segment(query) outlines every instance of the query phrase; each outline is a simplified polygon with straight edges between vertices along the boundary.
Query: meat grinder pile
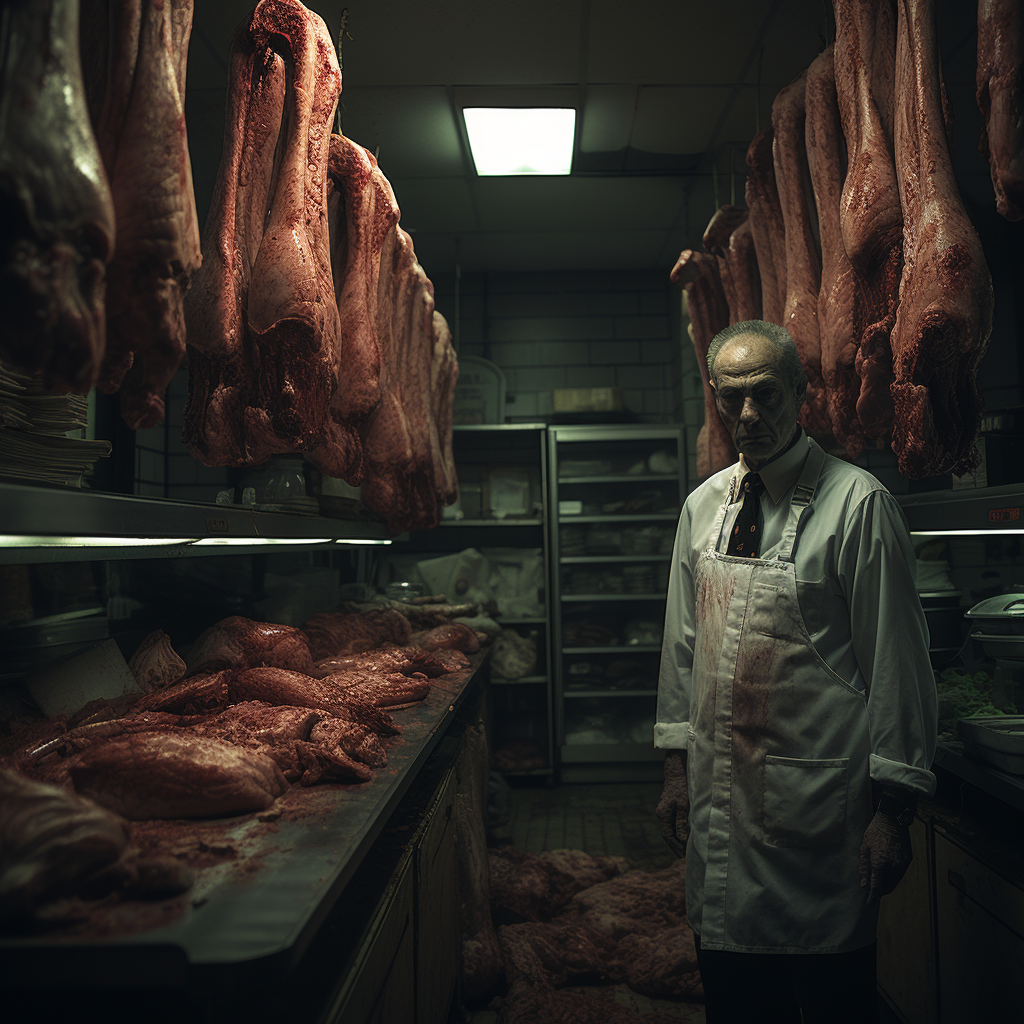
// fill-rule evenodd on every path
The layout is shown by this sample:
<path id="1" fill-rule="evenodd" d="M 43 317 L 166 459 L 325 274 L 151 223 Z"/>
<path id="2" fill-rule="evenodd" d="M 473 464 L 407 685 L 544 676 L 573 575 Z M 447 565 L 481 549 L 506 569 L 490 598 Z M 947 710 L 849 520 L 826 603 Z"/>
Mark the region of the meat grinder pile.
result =
<path id="1" fill-rule="evenodd" d="M 170 855 L 143 856 L 132 846 L 132 822 L 160 819 L 214 818 L 266 811 L 295 784 L 306 787 L 324 783 L 365 784 L 388 763 L 387 745 L 402 732 L 400 710 L 424 700 L 434 686 L 469 666 L 468 654 L 480 650 L 480 636 L 453 617 L 474 613 L 474 606 L 435 604 L 413 606 L 390 604 L 359 610 L 315 614 L 299 628 L 230 616 L 201 633 L 183 660 L 160 629 L 144 639 L 129 663 L 140 692 L 110 701 L 96 699 L 74 714 L 16 721 L 0 742 L 0 927 L 24 927 L 53 913 L 54 901 L 65 897 L 164 896 L 187 889 L 192 879 L 187 865 Z"/>
<path id="2" fill-rule="evenodd" d="M 864 448 L 892 447 L 902 474 L 913 479 L 975 470 L 982 408 L 975 378 L 992 329 L 994 293 L 981 242 L 960 197 L 949 153 L 950 126 L 937 45 L 934 0 L 833 0 L 836 40 L 773 100 L 771 127 L 753 137 L 747 152 L 746 210 L 724 205 L 711 219 L 703 239 L 706 251 L 684 250 L 670 275 L 686 296 L 692 338 L 705 384 L 706 416 L 697 444 L 698 476 L 705 477 L 736 461 L 732 442 L 717 414 L 708 384 L 706 355 L 713 336 L 731 323 L 760 318 L 786 327 L 797 345 L 809 384 L 800 420 L 810 435 L 856 459 Z M 1024 130 L 1018 113 L 1024 100 L 1024 11 L 1016 0 L 983 0 L 978 6 L 977 100 L 985 121 L 982 151 L 988 156 L 998 212 L 1011 221 L 1024 217 Z"/>
<path id="3" fill-rule="evenodd" d="M 433 286 L 418 263 L 390 186 L 370 152 L 331 130 L 342 84 L 335 48 L 323 20 L 296 0 L 261 0 L 232 37 L 223 152 L 213 199 L 200 243 L 184 113 L 185 79 L 193 0 L 89 0 L 55 0 L 48 4 L 13 3 L 5 13 L 5 55 L 0 66 L 0 191 L 9 212 L 0 276 L 0 297 L 7 319 L 0 356 L 57 392 L 120 391 L 122 415 L 132 429 L 150 428 L 164 417 L 164 394 L 187 352 L 188 382 L 183 438 L 193 455 L 208 466 L 256 466 L 275 454 L 301 454 L 324 473 L 362 487 L 363 501 L 395 531 L 433 526 L 458 492 L 451 446 L 452 406 L 458 369 L 448 325 L 434 307 Z"/>

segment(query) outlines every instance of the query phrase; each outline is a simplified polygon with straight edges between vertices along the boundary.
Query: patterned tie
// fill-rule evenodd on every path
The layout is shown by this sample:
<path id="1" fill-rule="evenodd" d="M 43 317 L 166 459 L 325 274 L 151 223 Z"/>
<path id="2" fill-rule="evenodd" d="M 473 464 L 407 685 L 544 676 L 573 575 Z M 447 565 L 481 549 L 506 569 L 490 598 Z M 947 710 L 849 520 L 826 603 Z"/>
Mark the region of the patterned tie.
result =
<path id="1" fill-rule="evenodd" d="M 743 501 L 728 546 L 728 554 L 757 559 L 760 545 L 760 494 L 764 489 L 764 485 L 759 475 L 753 472 L 747 472 L 741 483 L 741 490 L 743 494 Z"/>

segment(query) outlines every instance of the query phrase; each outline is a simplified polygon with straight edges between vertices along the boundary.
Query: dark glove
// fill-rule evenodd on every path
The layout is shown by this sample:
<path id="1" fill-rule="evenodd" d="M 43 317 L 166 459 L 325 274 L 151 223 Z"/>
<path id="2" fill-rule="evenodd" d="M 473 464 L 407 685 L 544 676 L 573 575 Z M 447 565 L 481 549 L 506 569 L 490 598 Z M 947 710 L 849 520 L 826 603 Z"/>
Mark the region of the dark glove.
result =
<path id="1" fill-rule="evenodd" d="M 883 796 L 878 809 L 865 831 L 860 848 L 860 865 L 861 887 L 867 887 L 866 905 L 870 906 L 894 890 L 904 875 L 912 859 L 912 853 L 909 824 L 913 814 L 900 813 L 900 808 Z"/>
<path id="2" fill-rule="evenodd" d="M 662 834 L 668 846 L 677 857 L 684 857 L 689 833 L 689 799 L 686 774 L 685 752 L 674 750 L 667 753 L 664 764 L 664 785 L 662 794 L 656 808 L 656 814 Z"/>

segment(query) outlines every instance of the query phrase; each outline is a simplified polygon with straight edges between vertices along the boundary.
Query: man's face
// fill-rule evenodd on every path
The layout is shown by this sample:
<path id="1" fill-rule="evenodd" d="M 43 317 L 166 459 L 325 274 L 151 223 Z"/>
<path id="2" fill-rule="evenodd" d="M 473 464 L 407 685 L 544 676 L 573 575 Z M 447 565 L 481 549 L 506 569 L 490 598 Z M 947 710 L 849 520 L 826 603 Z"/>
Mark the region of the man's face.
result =
<path id="1" fill-rule="evenodd" d="M 719 352 L 715 364 L 716 382 L 713 386 L 719 414 L 733 438 L 737 450 L 754 469 L 783 449 L 795 432 L 804 389 L 794 392 L 792 384 L 779 368 L 777 350 L 767 339 L 755 334 L 743 334 L 729 340 Z"/>

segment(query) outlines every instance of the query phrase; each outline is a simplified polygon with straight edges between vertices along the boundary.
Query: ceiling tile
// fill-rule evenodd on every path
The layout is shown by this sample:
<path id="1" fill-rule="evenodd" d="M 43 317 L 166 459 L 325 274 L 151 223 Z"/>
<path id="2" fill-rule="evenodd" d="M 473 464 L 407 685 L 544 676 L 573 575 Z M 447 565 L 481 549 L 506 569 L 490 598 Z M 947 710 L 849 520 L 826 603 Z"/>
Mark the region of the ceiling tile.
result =
<path id="1" fill-rule="evenodd" d="M 631 85 L 592 85 L 587 88 L 586 97 L 579 138 L 579 147 L 582 152 L 615 152 L 628 147 L 637 101 L 638 88 Z"/>
<path id="2" fill-rule="evenodd" d="M 464 168 L 458 134 L 446 90 L 440 87 L 398 88 L 346 88 L 342 95 L 342 125 L 344 134 L 375 153 L 379 149 L 378 158 L 386 176 L 462 175 Z"/>
<path id="3" fill-rule="evenodd" d="M 652 177 L 610 178 L 501 178 L 479 179 L 475 189 L 483 229 L 507 231 L 526 228 L 543 231 L 573 231 L 639 229 L 659 227 L 676 217 L 685 202 L 686 190 L 680 177 Z"/>
<path id="4" fill-rule="evenodd" d="M 435 0 L 429 4 L 414 0 L 346 0 L 350 38 L 343 41 L 344 73 L 354 86 L 374 85 L 563 83 L 576 81 L 579 57 L 580 7 L 578 0 L 518 0 L 514 3 L 480 3 L 473 0 Z M 314 2 L 311 6 L 321 9 L 329 5 Z"/>
<path id="5" fill-rule="evenodd" d="M 478 225 L 471 193 L 466 180 L 460 177 L 446 178 L 389 178 L 401 212 L 401 226 L 413 232 L 446 231 L 455 233 L 475 231 Z"/>

